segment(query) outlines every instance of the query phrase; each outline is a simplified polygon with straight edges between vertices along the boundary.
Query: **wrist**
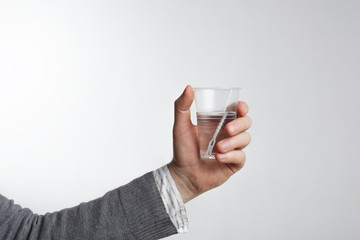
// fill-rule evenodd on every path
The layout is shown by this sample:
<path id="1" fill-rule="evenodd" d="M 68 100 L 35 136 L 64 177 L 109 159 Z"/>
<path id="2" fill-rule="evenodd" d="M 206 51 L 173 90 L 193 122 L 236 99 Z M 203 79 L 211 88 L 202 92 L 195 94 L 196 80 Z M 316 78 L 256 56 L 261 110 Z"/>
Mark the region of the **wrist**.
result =
<path id="1" fill-rule="evenodd" d="M 182 198 L 183 202 L 185 203 L 198 196 L 199 195 L 195 190 L 191 183 L 188 176 L 180 170 L 178 166 L 173 162 L 172 162 L 167 165 L 170 173 Z"/>

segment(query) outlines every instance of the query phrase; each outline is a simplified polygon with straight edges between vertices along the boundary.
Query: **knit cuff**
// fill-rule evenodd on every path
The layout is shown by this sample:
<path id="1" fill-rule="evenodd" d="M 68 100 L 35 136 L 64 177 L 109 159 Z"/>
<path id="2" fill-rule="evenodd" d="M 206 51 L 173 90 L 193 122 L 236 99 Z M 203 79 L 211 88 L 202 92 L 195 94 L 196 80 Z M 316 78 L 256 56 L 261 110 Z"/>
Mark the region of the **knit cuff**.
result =
<path id="1" fill-rule="evenodd" d="M 158 190 L 152 173 L 150 172 L 134 180 L 121 188 L 119 196 L 125 212 L 131 231 L 136 239 L 157 239 L 166 237 L 177 233 L 177 231 L 169 217 L 164 206 Z"/>

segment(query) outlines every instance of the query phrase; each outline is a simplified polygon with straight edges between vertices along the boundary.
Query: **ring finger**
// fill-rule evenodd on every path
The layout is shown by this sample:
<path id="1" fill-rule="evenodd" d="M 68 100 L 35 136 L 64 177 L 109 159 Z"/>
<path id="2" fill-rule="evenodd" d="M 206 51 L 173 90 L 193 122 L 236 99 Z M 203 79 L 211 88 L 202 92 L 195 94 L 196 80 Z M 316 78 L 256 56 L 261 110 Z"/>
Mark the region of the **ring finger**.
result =
<path id="1" fill-rule="evenodd" d="M 232 137 L 226 138 L 218 142 L 216 145 L 217 150 L 221 153 L 225 153 L 235 149 L 241 149 L 245 147 L 250 143 L 251 139 L 251 138 L 250 134 L 246 132 L 242 132 L 242 133 L 236 135 Z"/>

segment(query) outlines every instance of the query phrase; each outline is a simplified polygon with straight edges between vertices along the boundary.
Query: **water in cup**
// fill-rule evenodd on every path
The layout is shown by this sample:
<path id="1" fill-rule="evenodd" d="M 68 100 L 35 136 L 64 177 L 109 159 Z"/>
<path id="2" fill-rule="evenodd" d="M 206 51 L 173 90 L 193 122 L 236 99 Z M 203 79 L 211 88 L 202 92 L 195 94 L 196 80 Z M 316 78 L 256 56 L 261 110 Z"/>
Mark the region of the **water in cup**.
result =
<path id="1" fill-rule="evenodd" d="M 199 138 L 200 158 L 215 159 L 215 155 L 217 152 L 216 143 L 225 138 L 228 137 L 225 130 L 226 124 L 235 119 L 237 116 L 236 112 L 237 108 L 239 92 L 239 88 L 194 88 L 195 92 L 195 100 L 197 112 L 197 123 Z"/>
<path id="2" fill-rule="evenodd" d="M 226 124 L 233 120 L 237 118 L 236 112 L 231 111 L 229 112 L 213 112 L 197 113 L 197 124 L 199 132 L 200 157 L 205 158 L 215 159 L 215 155 L 217 152 L 216 147 L 216 143 L 228 136 L 225 131 Z"/>

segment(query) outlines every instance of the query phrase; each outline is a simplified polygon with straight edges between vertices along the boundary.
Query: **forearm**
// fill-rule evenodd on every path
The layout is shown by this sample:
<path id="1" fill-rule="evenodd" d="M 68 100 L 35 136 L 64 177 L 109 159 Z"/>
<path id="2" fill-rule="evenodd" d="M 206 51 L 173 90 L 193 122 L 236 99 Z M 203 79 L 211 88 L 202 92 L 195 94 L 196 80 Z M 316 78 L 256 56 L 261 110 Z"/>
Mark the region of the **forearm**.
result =
<path id="1" fill-rule="evenodd" d="M 157 239 L 174 234 L 177 232 L 166 212 L 151 172 L 125 185 L 107 193 L 102 197 L 75 207 L 43 215 L 34 214 L 28 209 L 16 205 L 11 201 L 0 195 L 0 239 Z"/>
<path id="2" fill-rule="evenodd" d="M 11 201 L 1 197 L 1 209 L 5 209 L 0 214 L 3 218 L 1 222 L 0 233 L 0 239 L 89 239 L 95 239 L 105 233 L 104 229 L 108 229 L 107 235 L 113 235 L 114 225 L 120 228 L 121 236 L 131 235 L 125 219 L 124 214 L 118 199 L 117 189 L 108 193 L 101 198 L 88 202 L 72 208 L 64 209 L 60 211 L 43 215 L 33 214 L 31 210 L 26 208 L 22 208 Z M 112 216 L 111 212 L 118 213 Z M 119 218 L 119 215 L 124 216 Z"/>

